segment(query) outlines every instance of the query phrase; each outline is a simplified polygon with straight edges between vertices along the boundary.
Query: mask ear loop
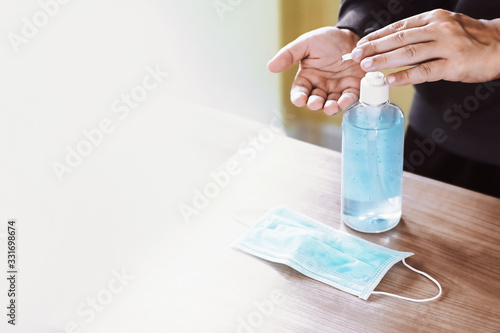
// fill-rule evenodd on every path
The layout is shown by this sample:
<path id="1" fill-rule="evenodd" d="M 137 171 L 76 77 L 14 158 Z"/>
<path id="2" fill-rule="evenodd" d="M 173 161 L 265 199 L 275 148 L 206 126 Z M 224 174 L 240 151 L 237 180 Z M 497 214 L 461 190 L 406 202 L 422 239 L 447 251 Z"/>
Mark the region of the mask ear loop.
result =
<path id="1" fill-rule="evenodd" d="M 411 270 L 422 275 L 430 280 L 435 283 L 439 290 L 438 294 L 435 296 L 430 298 L 422 299 L 415 299 L 402 296 L 391 293 L 379 291 L 373 291 L 372 294 L 384 295 L 393 297 L 413 302 L 427 302 L 435 300 L 441 296 L 442 292 L 442 288 L 439 282 L 428 274 L 414 268 L 408 264 L 406 263 L 405 259 L 402 259 L 403 264 Z"/>

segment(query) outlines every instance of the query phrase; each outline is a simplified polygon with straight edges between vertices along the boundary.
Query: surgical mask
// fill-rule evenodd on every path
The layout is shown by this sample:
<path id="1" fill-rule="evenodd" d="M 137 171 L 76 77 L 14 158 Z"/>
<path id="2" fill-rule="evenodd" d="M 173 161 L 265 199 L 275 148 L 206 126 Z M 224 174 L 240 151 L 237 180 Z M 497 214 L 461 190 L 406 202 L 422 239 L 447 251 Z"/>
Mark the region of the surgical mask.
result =
<path id="1" fill-rule="evenodd" d="M 417 270 L 407 264 L 405 259 L 414 253 L 396 251 L 370 242 L 327 226 L 313 219 L 298 213 L 284 206 L 270 210 L 263 216 L 234 244 L 235 248 L 269 261 L 287 265 L 307 276 L 354 295 L 366 300 L 372 294 L 381 294 L 416 302 L 430 301 L 438 298 L 442 291 L 440 284 L 426 273 Z M 379 291 L 373 291 L 390 268 L 399 261 L 403 261 L 406 266 L 414 271 L 427 277 L 438 286 L 439 292 L 435 297 L 423 299 L 414 299 Z"/>

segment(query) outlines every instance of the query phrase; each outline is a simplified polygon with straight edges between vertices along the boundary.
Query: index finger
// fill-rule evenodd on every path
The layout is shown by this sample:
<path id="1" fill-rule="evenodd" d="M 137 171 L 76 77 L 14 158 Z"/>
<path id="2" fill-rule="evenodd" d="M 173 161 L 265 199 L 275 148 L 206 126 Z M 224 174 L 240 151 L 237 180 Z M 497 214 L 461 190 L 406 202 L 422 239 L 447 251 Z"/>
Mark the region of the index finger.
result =
<path id="1" fill-rule="evenodd" d="M 357 46 L 360 46 L 366 43 L 392 34 L 400 31 L 424 26 L 429 23 L 428 13 L 422 13 L 396 22 L 389 25 L 383 28 L 373 32 L 367 35 L 358 41 Z"/>

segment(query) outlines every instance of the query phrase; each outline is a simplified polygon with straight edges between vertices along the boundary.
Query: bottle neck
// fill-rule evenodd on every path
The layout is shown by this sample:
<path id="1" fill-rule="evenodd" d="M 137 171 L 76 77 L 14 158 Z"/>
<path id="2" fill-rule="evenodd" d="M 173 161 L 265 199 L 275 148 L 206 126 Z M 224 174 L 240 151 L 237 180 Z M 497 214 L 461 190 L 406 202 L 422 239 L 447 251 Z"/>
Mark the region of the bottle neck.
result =
<path id="1" fill-rule="evenodd" d="M 370 104 L 366 103 L 361 100 L 359 100 L 359 104 L 365 107 L 368 107 L 381 108 L 390 104 L 390 101 L 388 100 L 380 104 Z"/>

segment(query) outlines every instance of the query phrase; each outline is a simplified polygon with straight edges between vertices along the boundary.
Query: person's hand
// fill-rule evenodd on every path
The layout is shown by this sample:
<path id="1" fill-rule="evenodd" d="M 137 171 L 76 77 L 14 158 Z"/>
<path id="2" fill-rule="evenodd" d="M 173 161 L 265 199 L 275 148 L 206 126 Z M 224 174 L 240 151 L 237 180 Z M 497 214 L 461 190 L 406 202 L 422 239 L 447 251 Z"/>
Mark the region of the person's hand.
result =
<path id="1" fill-rule="evenodd" d="M 342 62 L 341 56 L 352 51 L 359 39 L 357 35 L 348 30 L 331 27 L 325 27 L 306 33 L 280 50 L 268 64 L 268 68 L 271 72 L 278 73 L 287 69 L 296 63 L 301 62 L 291 89 L 291 102 L 300 108 L 305 105 L 312 110 L 319 110 L 323 109 L 326 114 L 332 115 L 349 106 L 358 100 L 360 80 L 365 74 L 361 69 L 358 63 L 351 61 Z"/>
<path id="2" fill-rule="evenodd" d="M 397 86 L 442 80 L 475 83 L 489 81 L 500 77 L 500 20 L 477 20 L 465 15 L 440 9 L 418 15 L 399 21 L 366 36 L 359 41 L 352 55 L 354 61 L 359 62 L 364 71 L 376 71 L 407 66 L 415 66 L 387 76 L 387 81 L 390 85 Z"/>

